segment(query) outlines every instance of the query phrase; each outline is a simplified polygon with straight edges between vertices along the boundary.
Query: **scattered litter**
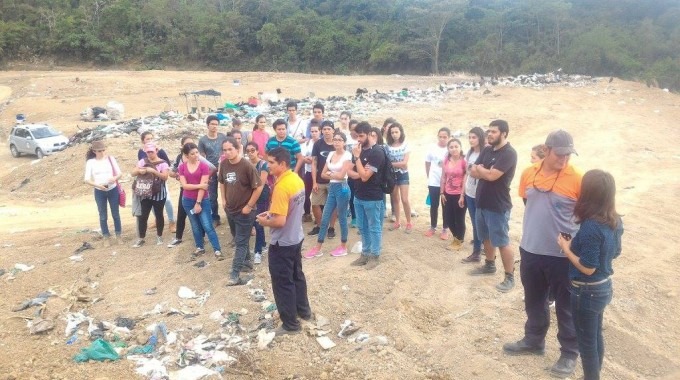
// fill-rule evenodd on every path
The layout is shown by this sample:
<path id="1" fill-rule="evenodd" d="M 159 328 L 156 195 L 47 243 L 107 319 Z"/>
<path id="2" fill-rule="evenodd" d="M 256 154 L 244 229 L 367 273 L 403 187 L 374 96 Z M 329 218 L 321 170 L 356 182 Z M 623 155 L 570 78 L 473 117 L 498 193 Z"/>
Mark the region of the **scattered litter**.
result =
<path id="1" fill-rule="evenodd" d="M 212 293 L 208 290 L 206 290 L 197 297 L 197 303 L 199 306 L 203 306 L 207 301 L 211 294 Z"/>
<path id="2" fill-rule="evenodd" d="M 150 379 L 164 379 L 168 378 L 168 375 L 166 367 L 161 361 L 155 358 L 148 358 L 141 356 L 134 355 L 130 355 L 126 358 L 129 360 L 135 361 L 138 367 L 136 368 L 135 372 L 140 375 L 145 376 Z"/>
<path id="3" fill-rule="evenodd" d="M 124 327 L 130 330 L 134 329 L 136 323 L 134 319 L 123 317 L 117 317 L 115 320 L 115 325 L 118 327 Z"/>
<path id="4" fill-rule="evenodd" d="M 252 300 L 256 302 L 262 302 L 266 300 L 266 296 L 264 291 L 265 290 L 257 288 L 259 289 L 251 289 L 249 290 L 251 297 Z"/>
<path id="5" fill-rule="evenodd" d="M 362 241 L 358 241 L 352 246 L 351 251 L 353 253 L 358 254 L 362 253 L 363 246 L 362 245 Z"/>
<path id="6" fill-rule="evenodd" d="M 258 349 L 263 350 L 272 342 L 275 337 L 275 332 L 270 332 L 268 333 L 264 328 L 259 330 L 257 337 L 258 337 Z"/>
<path id="7" fill-rule="evenodd" d="M 87 316 L 81 312 L 76 313 L 69 313 L 66 317 L 67 325 L 65 329 L 65 336 L 68 337 L 72 335 L 77 330 L 79 325 L 84 322 L 88 320 Z"/>
<path id="8" fill-rule="evenodd" d="M 181 370 L 169 373 L 170 380 L 198 380 L 202 379 L 206 377 L 215 375 L 219 376 L 218 372 L 211 370 L 201 365 L 193 365 L 185 367 Z"/>
<path id="9" fill-rule="evenodd" d="M 6 272 L 6 270 L 4 269 L 0 269 L 0 276 L 4 275 Z"/>
<path id="10" fill-rule="evenodd" d="M 209 316 L 210 319 L 214 321 L 220 321 L 225 318 L 223 316 L 224 309 L 220 309 L 211 313 Z"/>
<path id="11" fill-rule="evenodd" d="M 61 247 L 61 243 L 57 243 L 53 246 L 56 247 Z"/>
<path id="12" fill-rule="evenodd" d="M 80 262 L 84 261 L 84 260 L 83 256 L 77 255 L 74 255 L 69 257 L 69 259 L 73 262 Z"/>
<path id="13" fill-rule="evenodd" d="M 336 346 L 336 345 L 329 337 L 325 336 L 321 336 L 316 338 L 317 341 L 321 346 L 324 350 L 328 350 Z"/>
<path id="14" fill-rule="evenodd" d="M 356 324 L 350 320 L 345 320 L 343 324 L 340 326 L 340 330 L 338 334 L 337 333 L 338 337 L 343 338 L 350 336 L 360 329 L 360 327 Z"/>
<path id="15" fill-rule="evenodd" d="M 81 253 L 86 250 L 90 249 L 94 249 L 94 248 L 91 244 L 87 242 L 83 242 L 83 244 L 72 253 L 76 254 L 76 255 Z"/>
<path id="16" fill-rule="evenodd" d="M 208 262 L 207 264 L 206 261 L 202 260 L 192 265 L 195 267 L 200 268 L 204 268 L 204 267 L 208 266 Z"/>
<path id="17" fill-rule="evenodd" d="M 14 266 L 15 269 L 25 272 L 29 271 L 35 268 L 34 264 L 30 266 L 25 264 L 20 263 L 16 263 Z"/>
<path id="18" fill-rule="evenodd" d="M 80 353 L 74 356 L 73 360 L 78 363 L 85 362 L 90 361 L 88 360 L 101 361 L 110 360 L 114 361 L 119 359 L 119 355 L 115 350 L 109 343 L 102 339 L 98 339 L 93 342 L 86 348 L 82 348 Z"/>
<path id="19" fill-rule="evenodd" d="M 75 343 L 76 342 L 78 337 L 77 333 L 75 334 L 73 334 L 66 342 L 67 345 L 71 345 Z"/>
<path id="20" fill-rule="evenodd" d="M 189 288 L 184 286 L 181 286 L 178 291 L 178 296 L 183 299 L 190 299 L 197 298 L 197 296 L 195 292 Z"/>
<path id="21" fill-rule="evenodd" d="M 350 289 L 351 288 L 347 285 L 344 285 L 340 288 L 344 291 L 349 291 Z"/>
<path id="22" fill-rule="evenodd" d="M 25 300 L 20 304 L 16 307 L 12 309 L 13 312 L 22 311 L 35 306 L 44 306 L 48 299 L 49 298 L 55 295 L 55 294 L 49 291 L 45 291 L 47 292 L 42 292 L 38 294 L 35 298 Z"/>
<path id="23" fill-rule="evenodd" d="M 54 321 L 38 318 L 28 322 L 28 326 L 30 334 L 39 334 L 48 331 L 52 330 L 55 326 Z"/>
<path id="24" fill-rule="evenodd" d="M 144 292 L 145 295 L 153 295 L 157 293 L 157 288 L 155 287 L 147 289 Z"/>

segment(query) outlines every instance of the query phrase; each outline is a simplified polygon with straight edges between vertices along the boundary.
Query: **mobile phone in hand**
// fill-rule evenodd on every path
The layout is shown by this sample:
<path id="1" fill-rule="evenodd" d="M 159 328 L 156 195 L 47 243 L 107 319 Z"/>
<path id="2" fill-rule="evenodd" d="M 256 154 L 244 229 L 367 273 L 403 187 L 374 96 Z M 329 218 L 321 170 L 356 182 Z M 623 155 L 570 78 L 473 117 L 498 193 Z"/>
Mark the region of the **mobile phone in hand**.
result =
<path id="1" fill-rule="evenodd" d="M 560 232 L 560 234 L 565 240 L 570 241 L 572 238 L 571 234 L 564 232 Z"/>

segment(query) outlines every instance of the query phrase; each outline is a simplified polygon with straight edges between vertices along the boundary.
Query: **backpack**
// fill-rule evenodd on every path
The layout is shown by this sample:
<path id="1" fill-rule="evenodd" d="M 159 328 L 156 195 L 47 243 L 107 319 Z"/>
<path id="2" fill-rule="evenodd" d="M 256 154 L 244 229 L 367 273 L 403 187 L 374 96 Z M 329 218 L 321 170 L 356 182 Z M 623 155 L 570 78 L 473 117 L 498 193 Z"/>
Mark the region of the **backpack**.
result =
<path id="1" fill-rule="evenodd" d="M 158 194 L 161 190 L 162 180 L 158 177 L 151 173 L 149 173 L 142 175 L 138 175 L 133 183 L 133 190 L 135 195 L 141 199 L 149 199 Z M 147 159 L 145 159 L 145 167 L 149 167 L 154 168 L 155 166 Z"/>
<path id="2" fill-rule="evenodd" d="M 381 146 L 383 151 L 385 155 L 385 159 L 383 164 L 379 171 L 381 177 L 380 180 L 380 186 L 383 193 L 387 194 L 391 194 L 395 188 L 396 182 L 396 172 L 389 158 L 386 147 Z"/>

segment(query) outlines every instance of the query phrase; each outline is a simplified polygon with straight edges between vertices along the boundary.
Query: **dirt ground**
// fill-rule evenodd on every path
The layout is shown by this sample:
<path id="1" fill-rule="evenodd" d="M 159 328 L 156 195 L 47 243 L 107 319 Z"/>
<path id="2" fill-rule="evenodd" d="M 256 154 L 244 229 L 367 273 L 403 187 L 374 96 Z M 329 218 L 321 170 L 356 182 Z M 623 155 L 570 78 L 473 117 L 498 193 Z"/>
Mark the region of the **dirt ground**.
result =
<path id="1" fill-rule="evenodd" d="M 403 123 L 411 147 L 411 203 L 419 213 L 413 235 L 385 229 L 382 262 L 373 272 L 348 266 L 356 254 L 337 259 L 326 256 L 304 262 L 312 308 L 329 320 L 336 347 L 326 352 L 312 338 L 302 335 L 290 336 L 262 351 L 252 350 L 250 365 L 241 365 L 233 378 L 376 379 L 548 379 L 547 369 L 560 355 L 554 326 L 549 330 L 545 357 L 513 357 L 502 354 L 502 344 L 522 337 L 525 318 L 521 285 L 504 295 L 493 288 L 503 275 L 481 278 L 467 276 L 470 267 L 459 262 L 471 249 L 468 241 L 459 252 L 447 251 L 445 241 L 422 236 L 429 223 L 423 158 L 443 125 L 464 132 L 497 118 L 509 120 L 511 142 L 519 154 L 518 172 L 513 183 L 512 246 L 518 251 L 523 208 L 516 189 L 521 169 L 529 164 L 530 147 L 544 141 L 548 132 L 562 127 L 572 133 L 578 153 L 571 161 L 582 170 L 601 168 L 612 172 L 618 184 L 617 208 L 624 216 L 623 254 L 615 262 L 614 297 L 605 314 L 606 350 L 603 379 L 680 379 L 680 309 L 677 284 L 679 215 L 672 205 L 680 199 L 680 154 L 672 141 L 680 141 L 680 96 L 635 83 L 616 80 L 584 87 L 494 88 L 486 96 L 480 91 L 453 92 L 443 101 L 380 109 L 367 119 L 377 125 L 390 115 Z M 134 333 L 144 335 L 143 326 L 161 321 L 187 338 L 221 331 L 218 324 L 207 317 L 212 311 L 248 309 L 241 322 L 250 326 L 256 319 L 261 305 L 249 300 L 247 287 L 225 288 L 232 251 L 222 263 L 207 257 L 209 266 L 198 270 L 187 258 L 193 247 L 189 230 L 184 244 L 174 249 L 153 246 L 131 249 L 135 222 L 128 209 L 122 210 L 124 244 L 107 248 L 88 231 L 99 226 L 91 188 L 82 184 L 85 146 L 74 147 L 34 163 L 35 157 L 12 158 L 7 146 L 0 150 L 0 269 L 10 270 L 17 262 L 35 266 L 34 270 L 0 278 L 0 379 L 135 379 L 132 361 L 75 364 L 71 357 L 89 343 L 85 337 L 68 346 L 64 334 L 66 312 L 84 310 L 97 319 L 111 321 L 119 316 L 138 317 L 163 301 L 179 308 L 178 287 L 184 285 L 199 292 L 210 289 L 211 295 L 192 320 L 176 316 L 151 316 L 140 322 Z M 78 119 L 83 108 L 116 100 L 125 105 L 127 117 L 157 114 L 164 110 L 187 111 L 181 91 L 212 88 L 223 92 L 222 101 L 237 102 L 257 93 L 281 88 L 290 97 L 352 95 L 358 86 L 382 91 L 430 87 L 453 78 L 398 76 L 327 76 L 262 73 L 61 71 L 57 72 L 0 72 L 0 137 L 5 142 L 16 113 L 25 113 L 32 122 L 48 122 L 68 134 L 88 125 Z M 44 315 L 55 320 L 56 328 L 45 335 L 30 335 L 22 316 L 30 316 L 34 309 L 16 313 L 10 310 L 20 302 L 50 288 L 63 295 L 81 287 L 103 300 L 93 304 L 73 301 L 70 297 L 49 299 Z M 370 336 L 387 336 L 388 345 L 368 346 L 348 342 L 335 336 L 345 318 L 357 322 Z M 133 167 L 138 138 L 131 136 L 108 140 L 110 154 L 117 156 L 126 171 Z M 272 299 L 266 264 L 256 269 L 253 287 L 262 287 Z M 96 247 L 85 252 L 83 262 L 70 262 L 69 255 L 86 240 Z M 179 141 L 160 141 L 172 158 L 177 154 Z M 218 231 L 224 247 L 229 239 L 225 226 Z M 173 182 L 171 191 L 175 206 L 179 187 Z M 349 245 L 359 240 L 355 230 L 350 231 Z M 146 296 L 144 290 L 155 287 L 158 293 Z M 241 79 L 241 86 L 233 87 L 232 79 Z"/>

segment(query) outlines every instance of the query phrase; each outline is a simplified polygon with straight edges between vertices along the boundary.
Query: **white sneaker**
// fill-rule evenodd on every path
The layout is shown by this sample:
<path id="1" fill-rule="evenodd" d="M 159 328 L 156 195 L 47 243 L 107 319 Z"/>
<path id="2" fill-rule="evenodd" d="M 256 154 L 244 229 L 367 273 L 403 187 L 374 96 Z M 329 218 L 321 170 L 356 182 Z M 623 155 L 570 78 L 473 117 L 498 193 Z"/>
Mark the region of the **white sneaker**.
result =
<path id="1" fill-rule="evenodd" d="M 136 241 L 132 246 L 133 248 L 137 248 L 141 247 L 145 243 L 144 239 L 140 239 L 142 238 L 136 240 Z"/>
<path id="2" fill-rule="evenodd" d="M 162 245 L 163 243 L 162 237 L 158 236 L 157 237 L 157 243 L 155 244 L 159 245 Z"/>
<path id="3" fill-rule="evenodd" d="M 262 258 L 261 259 L 261 254 L 256 254 L 258 253 L 254 254 L 254 258 L 253 260 L 254 264 L 261 264 Z"/>
<path id="4" fill-rule="evenodd" d="M 180 240 L 175 238 L 166 246 L 169 248 L 173 248 L 177 246 L 182 243 L 182 240 Z"/>

